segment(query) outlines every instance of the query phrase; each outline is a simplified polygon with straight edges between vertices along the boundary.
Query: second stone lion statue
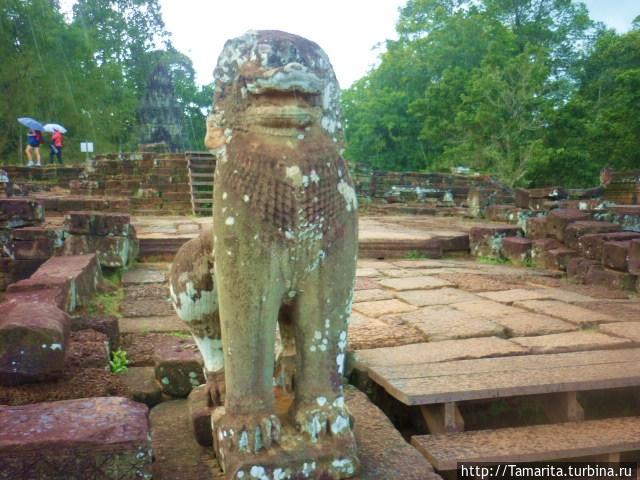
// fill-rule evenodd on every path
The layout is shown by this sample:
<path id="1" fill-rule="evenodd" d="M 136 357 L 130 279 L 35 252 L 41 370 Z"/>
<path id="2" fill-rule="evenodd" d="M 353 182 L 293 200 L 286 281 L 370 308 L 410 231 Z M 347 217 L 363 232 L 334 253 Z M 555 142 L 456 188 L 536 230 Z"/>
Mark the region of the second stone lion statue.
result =
<path id="1" fill-rule="evenodd" d="M 216 66 L 214 108 L 208 119 L 206 145 L 215 156 L 213 231 L 184 245 L 176 257 L 171 275 L 172 300 L 180 317 L 188 322 L 204 358 L 212 401 L 217 404 L 224 392 L 224 406 L 214 418 L 214 445 L 229 479 L 264 473 L 266 478 L 293 478 L 302 471 L 306 478 L 347 478 L 356 472 L 358 461 L 342 387 L 347 340 L 347 321 L 351 312 L 357 253 L 357 205 L 353 184 L 341 155 L 342 129 L 339 111 L 339 87 L 327 56 L 314 42 L 279 31 L 254 31 L 227 42 Z M 283 349 L 278 364 L 285 384 L 296 392 L 285 426 L 276 409 L 273 390 L 276 333 L 279 318 Z M 264 452 L 277 447 L 288 469 L 267 458 Z M 287 446 L 286 435 L 315 445 L 314 449 Z"/>

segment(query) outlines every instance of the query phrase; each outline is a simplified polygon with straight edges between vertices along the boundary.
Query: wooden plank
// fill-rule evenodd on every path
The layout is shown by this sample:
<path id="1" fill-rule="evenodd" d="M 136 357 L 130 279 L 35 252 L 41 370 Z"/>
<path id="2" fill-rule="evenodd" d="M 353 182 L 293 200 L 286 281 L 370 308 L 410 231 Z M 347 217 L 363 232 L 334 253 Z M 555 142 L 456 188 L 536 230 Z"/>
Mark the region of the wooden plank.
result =
<path id="1" fill-rule="evenodd" d="M 207 199 L 203 199 L 195 198 L 193 200 L 194 203 L 213 203 L 213 201 L 211 198 Z"/>
<path id="2" fill-rule="evenodd" d="M 570 421 L 580 421 L 584 420 L 584 411 L 577 399 L 577 392 L 562 392 L 546 395 L 543 403 L 547 418 L 551 421 L 555 423 Z"/>
<path id="3" fill-rule="evenodd" d="M 213 180 L 210 182 L 201 182 L 197 181 L 195 182 L 191 182 L 191 185 L 194 186 L 208 186 L 213 187 Z"/>
<path id="4" fill-rule="evenodd" d="M 451 433 L 464 431 L 464 420 L 456 402 L 447 402 L 449 403 L 434 405 L 421 405 L 420 411 L 431 434 L 442 433 Z"/>
<path id="5" fill-rule="evenodd" d="M 190 172 L 190 176 L 196 178 L 211 178 L 213 177 L 213 173 L 196 173 Z"/>
<path id="6" fill-rule="evenodd" d="M 640 449 L 640 417 L 627 417 L 588 421 L 493 430 L 485 430 L 439 435 L 413 436 L 411 442 L 429 461 L 436 469 L 444 471 L 455 470 L 458 462 L 486 462 L 490 463 L 509 462 L 526 462 L 547 461 L 631 451 Z"/>
<path id="7" fill-rule="evenodd" d="M 405 379 L 388 379 L 370 374 L 372 379 L 378 383 L 393 396 L 407 405 L 420 405 L 449 402 L 562 392 L 640 386 L 640 365 L 636 362 L 622 362 L 617 364 L 587 365 L 572 367 L 561 367 L 538 370 L 461 374 L 436 377 L 429 377 Z"/>

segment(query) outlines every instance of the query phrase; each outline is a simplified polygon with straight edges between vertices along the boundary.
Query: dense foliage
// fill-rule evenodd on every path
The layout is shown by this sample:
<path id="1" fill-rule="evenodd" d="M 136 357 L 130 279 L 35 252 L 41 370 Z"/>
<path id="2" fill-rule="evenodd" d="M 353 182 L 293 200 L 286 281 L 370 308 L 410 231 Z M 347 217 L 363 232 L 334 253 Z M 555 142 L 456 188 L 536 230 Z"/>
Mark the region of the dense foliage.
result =
<path id="1" fill-rule="evenodd" d="M 616 34 L 591 21 L 583 3 L 567 0 L 408 0 L 397 23 L 398 41 L 389 41 L 378 66 L 343 93 L 349 159 L 375 168 L 399 170 L 409 169 L 432 170 L 462 165 L 495 174 L 511 185 L 533 185 L 559 183 L 571 186 L 588 185 L 597 182 L 599 170 L 607 164 L 616 168 L 640 167 L 640 24 L 626 34 Z"/>
<path id="2" fill-rule="evenodd" d="M 184 148 L 201 150 L 204 133 L 204 110 L 210 106 L 212 87 L 197 87 L 192 62 L 173 48 L 161 16 L 158 0 L 79 0 L 74 6 L 71 18 L 65 18 L 57 0 L 3 0 L 0 4 L 0 88 L 3 100 L 0 104 L 0 159 L 16 163 L 20 156 L 20 140 L 25 141 L 26 129 L 17 123 L 17 117 L 30 116 L 45 122 L 61 123 L 68 128 L 66 156 L 80 156 L 78 142 L 92 140 L 99 152 L 133 151 L 139 140 L 136 136 L 137 113 L 149 73 L 161 62 L 166 63 L 173 74 L 179 103 L 184 109 L 186 138 Z"/>

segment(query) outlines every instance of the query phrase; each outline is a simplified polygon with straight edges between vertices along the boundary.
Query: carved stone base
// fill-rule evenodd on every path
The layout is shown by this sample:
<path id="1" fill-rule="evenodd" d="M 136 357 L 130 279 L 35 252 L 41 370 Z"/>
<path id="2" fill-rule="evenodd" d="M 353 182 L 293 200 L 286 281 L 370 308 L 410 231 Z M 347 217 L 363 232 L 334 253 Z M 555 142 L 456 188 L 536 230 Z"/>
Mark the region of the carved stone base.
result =
<path id="1" fill-rule="evenodd" d="M 351 431 L 347 431 L 337 436 L 328 435 L 313 442 L 306 436 L 297 431 L 286 413 L 290 398 L 277 389 L 277 413 L 282 425 L 279 443 L 267 449 L 263 449 L 257 453 L 248 453 L 235 450 L 230 451 L 219 443 L 215 419 L 224 415 L 224 407 L 217 408 L 212 416 L 212 423 L 215 453 L 227 479 L 293 480 L 299 478 L 323 480 L 335 480 L 351 478 L 356 474 L 359 464 L 355 438 Z"/>

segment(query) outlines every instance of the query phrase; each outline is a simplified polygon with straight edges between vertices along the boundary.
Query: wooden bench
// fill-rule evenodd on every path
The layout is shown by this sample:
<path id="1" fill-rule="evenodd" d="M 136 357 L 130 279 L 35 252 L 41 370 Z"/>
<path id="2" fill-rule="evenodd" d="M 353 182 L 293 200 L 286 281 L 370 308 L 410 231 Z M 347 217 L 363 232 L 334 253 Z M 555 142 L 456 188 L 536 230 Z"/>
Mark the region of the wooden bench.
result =
<path id="1" fill-rule="evenodd" d="M 548 404 L 551 419 L 555 421 L 581 420 L 584 414 L 576 399 L 576 392 L 581 391 L 640 386 L 640 348 L 618 350 L 605 350 L 539 355 L 522 355 L 431 363 L 394 365 L 392 354 L 387 365 L 376 364 L 368 367 L 369 378 L 378 384 L 399 401 L 410 406 L 419 406 L 431 433 L 464 431 L 464 423 L 456 402 L 530 395 L 550 394 Z"/>
<path id="2" fill-rule="evenodd" d="M 614 454 L 608 460 L 614 460 L 617 453 L 640 450 L 640 417 L 627 417 L 610 419 L 492 430 L 485 430 L 457 433 L 414 436 L 411 442 L 437 470 L 443 471 L 456 470 L 458 462 L 485 462 L 489 463 L 549 461 Z"/>

